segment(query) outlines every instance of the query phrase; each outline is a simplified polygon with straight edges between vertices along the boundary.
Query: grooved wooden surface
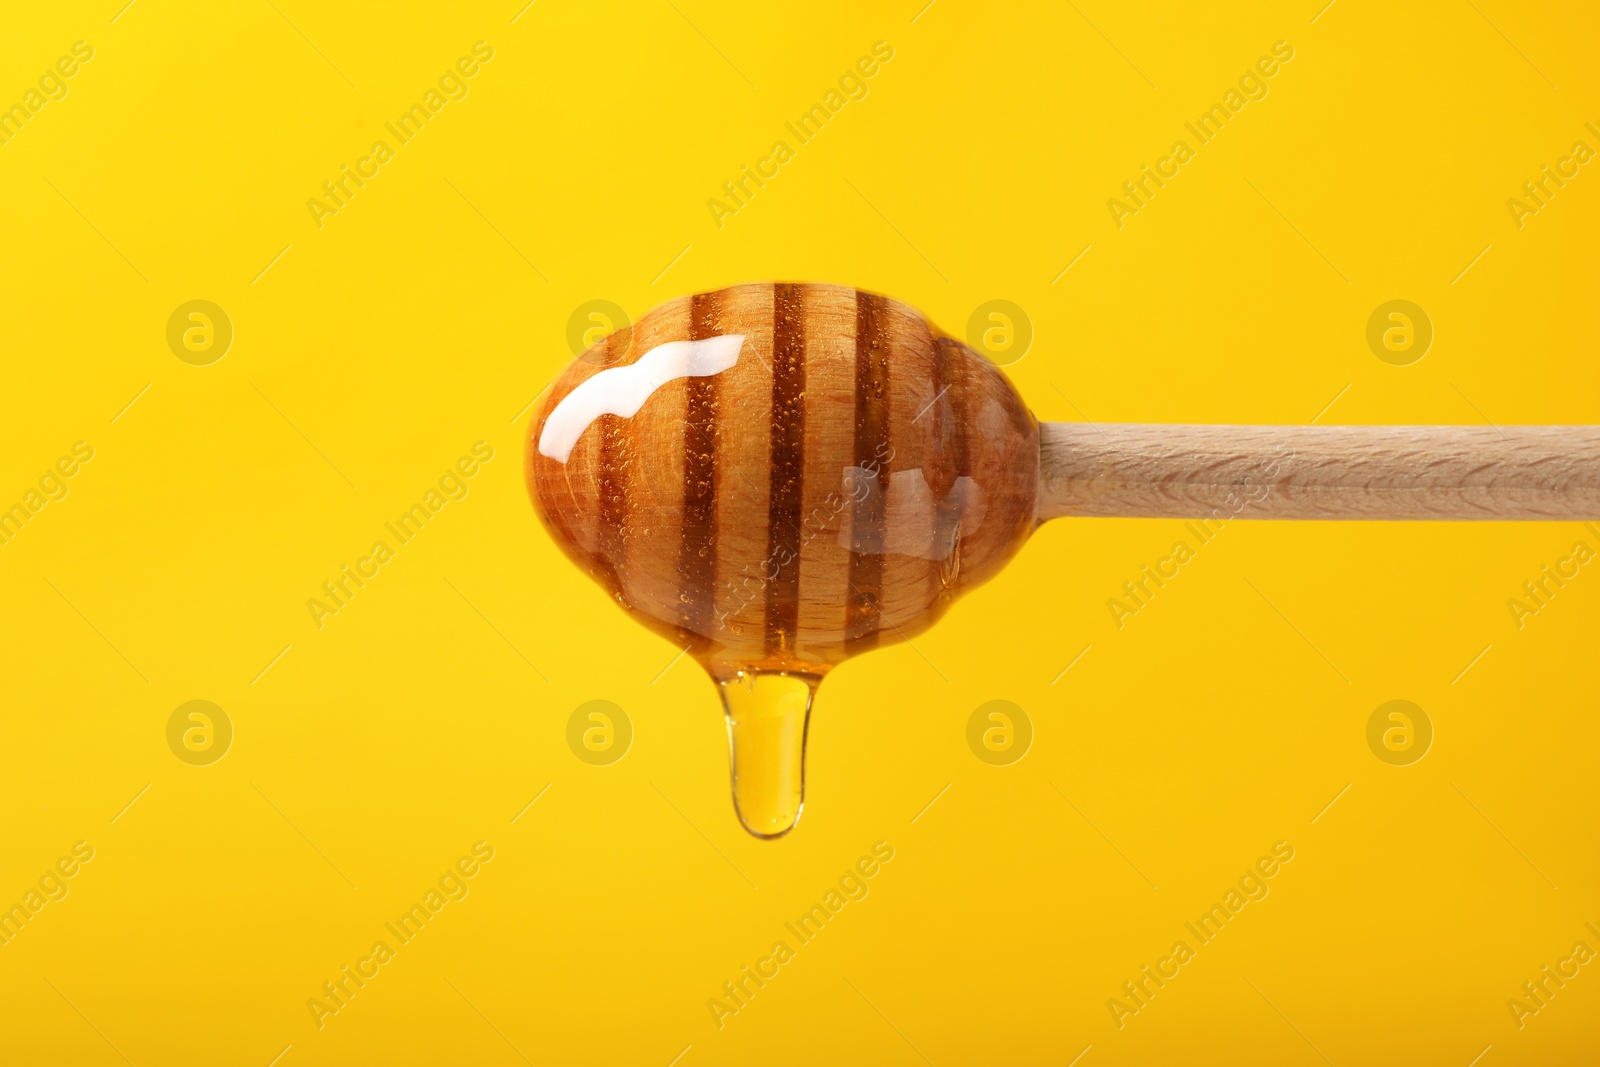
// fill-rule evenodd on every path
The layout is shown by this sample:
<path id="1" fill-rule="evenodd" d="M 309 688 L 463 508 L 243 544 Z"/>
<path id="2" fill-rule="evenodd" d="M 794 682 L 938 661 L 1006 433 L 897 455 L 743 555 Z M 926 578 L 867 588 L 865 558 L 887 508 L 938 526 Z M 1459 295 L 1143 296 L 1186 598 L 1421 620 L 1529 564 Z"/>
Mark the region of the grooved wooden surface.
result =
<path id="1" fill-rule="evenodd" d="M 1600 426 L 1270 426 L 1041 423 L 1039 519 L 1069 516 L 1191 517 L 1213 515 L 1266 519 L 1383 520 L 1588 520 L 1600 518 Z"/>
<path id="2" fill-rule="evenodd" d="M 525 469 L 535 507 L 560 545 L 637 618 L 676 641 L 718 674 L 744 668 L 824 671 L 847 656 L 914 635 L 932 623 L 962 587 L 983 580 L 1002 566 L 1033 528 L 1039 451 L 1035 421 L 1000 370 L 899 302 L 839 285 L 745 284 L 668 303 L 603 341 L 567 368 L 535 415 Z M 550 415 L 578 385 L 605 371 L 628 366 L 662 344 L 734 334 L 744 337 L 735 365 L 713 375 L 674 379 L 656 389 L 633 416 L 601 415 L 583 429 L 565 463 L 539 453 L 537 443 Z"/>

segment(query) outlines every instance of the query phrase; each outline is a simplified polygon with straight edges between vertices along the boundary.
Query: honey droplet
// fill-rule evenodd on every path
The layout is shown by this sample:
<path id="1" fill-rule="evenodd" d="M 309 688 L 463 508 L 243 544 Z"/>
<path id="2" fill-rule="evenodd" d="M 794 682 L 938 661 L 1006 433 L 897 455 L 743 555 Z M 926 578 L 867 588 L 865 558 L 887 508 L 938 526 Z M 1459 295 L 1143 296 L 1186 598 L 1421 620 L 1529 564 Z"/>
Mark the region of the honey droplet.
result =
<path id="1" fill-rule="evenodd" d="M 817 676 L 771 671 L 740 671 L 733 677 L 719 680 L 728 725 L 733 799 L 740 821 L 751 834 L 764 839 L 780 838 L 795 826 L 803 808 L 805 748 L 809 715 L 818 680 Z"/>

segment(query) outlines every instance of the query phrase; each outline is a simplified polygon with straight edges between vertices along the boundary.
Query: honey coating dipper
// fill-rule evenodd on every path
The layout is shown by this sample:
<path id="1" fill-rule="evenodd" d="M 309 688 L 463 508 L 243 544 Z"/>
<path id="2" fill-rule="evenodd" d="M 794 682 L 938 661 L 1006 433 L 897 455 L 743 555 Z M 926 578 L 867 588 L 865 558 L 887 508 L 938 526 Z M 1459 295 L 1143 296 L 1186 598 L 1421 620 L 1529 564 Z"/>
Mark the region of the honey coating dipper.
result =
<path id="1" fill-rule="evenodd" d="M 689 651 L 719 684 L 728 721 L 735 810 L 750 833 L 770 839 L 791 830 L 802 811 L 806 728 L 816 687 L 831 667 L 862 651 L 914 636 L 932 624 L 962 590 L 997 573 L 1042 521 L 1065 516 L 1197 517 L 1235 514 L 1247 498 L 1251 519 L 1546 520 L 1600 518 L 1600 427 L 1328 427 L 1039 424 L 1000 369 L 902 303 L 847 287 L 817 284 L 748 284 L 671 301 L 593 347 L 563 372 L 533 417 L 525 472 L 534 508 L 559 545 L 637 619 Z"/>

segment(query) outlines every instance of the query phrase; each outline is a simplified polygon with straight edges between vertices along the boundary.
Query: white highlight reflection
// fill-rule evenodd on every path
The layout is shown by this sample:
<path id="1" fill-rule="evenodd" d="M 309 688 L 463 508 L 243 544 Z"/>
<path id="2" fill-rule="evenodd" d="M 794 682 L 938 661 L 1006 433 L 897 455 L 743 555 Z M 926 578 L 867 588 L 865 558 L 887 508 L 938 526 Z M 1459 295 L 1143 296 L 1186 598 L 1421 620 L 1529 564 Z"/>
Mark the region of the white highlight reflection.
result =
<path id="1" fill-rule="evenodd" d="M 559 402 L 546 421 L 539 439 L 538 453 L 564 464 L 585 430 L 604 414 L 632 417 L 658 388 L 679 378 L 715 375 L 736 365 L 745 335 L 734 334 L 689 341 L 671 341 L 654 347 L 632 364 L 605 369 L 581 383 Z"/>

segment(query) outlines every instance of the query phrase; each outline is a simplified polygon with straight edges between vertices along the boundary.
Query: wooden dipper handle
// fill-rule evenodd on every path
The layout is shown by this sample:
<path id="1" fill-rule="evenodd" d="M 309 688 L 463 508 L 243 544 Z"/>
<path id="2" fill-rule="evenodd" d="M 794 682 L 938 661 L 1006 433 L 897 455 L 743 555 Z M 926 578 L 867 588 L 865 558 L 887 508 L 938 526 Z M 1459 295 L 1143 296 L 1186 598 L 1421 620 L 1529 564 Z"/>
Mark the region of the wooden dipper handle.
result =
<path id="1" fill-rule="evenodd" d="M 1600 426 L 1267 426 L 1041 423 L 1039 520 L 1065 516 L 1192 517 L 1197 515 L 1294 520 L 1600 520 Z"/>

